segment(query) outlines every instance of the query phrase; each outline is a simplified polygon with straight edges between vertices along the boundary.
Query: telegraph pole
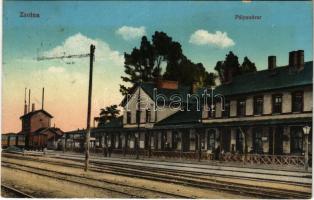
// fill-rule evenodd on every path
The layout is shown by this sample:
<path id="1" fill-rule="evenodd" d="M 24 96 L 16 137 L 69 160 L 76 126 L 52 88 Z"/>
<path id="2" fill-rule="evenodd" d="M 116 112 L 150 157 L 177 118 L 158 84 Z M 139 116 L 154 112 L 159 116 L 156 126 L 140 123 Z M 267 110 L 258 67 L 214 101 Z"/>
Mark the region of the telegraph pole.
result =
<path id="1" fill-rule="evenodd" d="M 90 47 L 90 53 L 88 54 L 69 55 L 57 56 L 47 57 L 43 56 L 41 57 L 37 57 L 37 61 L 47 60 L 58 59 L 64 59 L 79 58 L 90 57 L 90 62 L 89 81 L 88 100 L 87 119 L 87 130 L 85 138 L 86 145 L 85 150 L 85 166 L 84 170 L 86 171 L 88 170 L 89 158 L 89 152 L 90 132 L 90 126 L 91 112 L 91 108 L 92 88 L 93 68 L 94 55 L 95 49 L 95 45 L 91 44 Z M 29 92 L 29 100 L 30 98 L 30 90 Z M 29 106 L 30 104 L 30 99 L 29 101 Z M 30 108 L 31 107 L 27 108 L 30 109 Z"/>
<path id="2" fill-rule="evenodd" d="M 92 45 L 90 47 L 90 62 L 89 79 L 89 84 L 88 97 L 88 101 L 87 118 L 87 131 L 85 139 L 86 139 L 85 157 L 85 166 L 84 170 L 87 171 L 89 166 L 89 152 L 90 134 L 91 130 L 90 128 L 91 110 L 92 89 L 93 69 L 93 65 L 94 57 L 95 47 L 96 46 Z"/>
<path id="3" fill-rule="evenodd" d="M 140 130 L 141 114 L 141 104 L 140 106 L 141 102 L 141 80 L 138 85 L 139 85 L 139 89 L 137 101 L 138 106 L 138 110 L 136 114 L 137 116 L 136 115 L 137 121 L 137 125 L 138 131 L 136 135 L 135 136 L 135 147 L 136 155 L 136 159 L 139 159 L 139 148 L 140 148 L 139 144 L 140 134 Z"/>

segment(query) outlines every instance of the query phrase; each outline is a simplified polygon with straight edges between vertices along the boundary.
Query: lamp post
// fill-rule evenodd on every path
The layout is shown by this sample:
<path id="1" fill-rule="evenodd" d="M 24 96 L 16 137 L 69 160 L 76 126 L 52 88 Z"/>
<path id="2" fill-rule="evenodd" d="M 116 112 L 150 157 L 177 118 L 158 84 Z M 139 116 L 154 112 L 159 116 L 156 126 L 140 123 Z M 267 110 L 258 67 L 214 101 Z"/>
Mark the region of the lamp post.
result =
<path id="1" fill-rule="evenodd" d="M 304 126 L 303 129 L 304 134 L 305 138 L 305 171 L 308 171 L 309 163 L 309 158 L 308 153 L 309 155 L 308 144 L 308 136 L 310 132 L 311 127 L 309 126 Z"/>
<path id="2" fill-rule="evenodd" d="M 149 142 L 148 140 L 149 148 L 148 150 L 150 151 L 148 153 L 150 159 L 151 157 L 151 131 L 148 132 L 149 138 Z"/>

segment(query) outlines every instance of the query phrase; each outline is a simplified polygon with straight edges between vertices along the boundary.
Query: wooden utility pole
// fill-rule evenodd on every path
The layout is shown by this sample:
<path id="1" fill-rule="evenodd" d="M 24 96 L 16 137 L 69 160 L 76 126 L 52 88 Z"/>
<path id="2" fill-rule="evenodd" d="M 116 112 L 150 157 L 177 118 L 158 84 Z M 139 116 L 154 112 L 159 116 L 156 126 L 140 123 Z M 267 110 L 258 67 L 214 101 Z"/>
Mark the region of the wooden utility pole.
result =
<path id="1" fill-rule="evenodd" d="M 94 57 L 95 47 L 96 46 L 92 45 L 90 47 L 90 62 L 89 79 L 89 83 L 88 96 L 88 100 L 87 119 L 87 131 L 85 139 L 86 139 L 85 158 L 85 166 L 84 170 L 87 171 L 89 166 L 89 152 L 90 134 L 91 130 L 90 128 L 91 110 L 92 93 L 92 89 L 93 71 L 93 65 Z"/>
<path id="2" fill-rule="evenodd" d="M 140 106 L 141 102 L 141 82 L 139 82 L 139 89 L 137 101 L 138 105 L 138 110 L 136 114 L 137 114 L 137 126 L 138 130 L 137 137 L 135 134 L 135 145 L 136 155 L 136 159 L 139 159 L 139 151 L 140 145 L 139 147 L 140 131 L 141 115 L 141 104 Z"/>
<path id="3" fill-rule="evenodd" d="M 87 131 L 85 139 L 86 143 L 85 154 L 85 166 L 84 170 L 86 171 L 88 170 L 89 158 L 89 152 L 90 132 L 90 126 L 91 110 L 91 106 L 92 88 L 93 68 L 94 55 L 95 49 L 95 45 L 91 44 L 90 47 L 90 53 L 86 54 L 70 55 L 57 56 L 47 57 L 41 56 L 43 57 L 37 57 L 37 61 L 47 60 L 58 59 L 64 59 L 79 58 L 90 57 L 90 62 L 89 81 L 88 100 L 87 120 Z"/>

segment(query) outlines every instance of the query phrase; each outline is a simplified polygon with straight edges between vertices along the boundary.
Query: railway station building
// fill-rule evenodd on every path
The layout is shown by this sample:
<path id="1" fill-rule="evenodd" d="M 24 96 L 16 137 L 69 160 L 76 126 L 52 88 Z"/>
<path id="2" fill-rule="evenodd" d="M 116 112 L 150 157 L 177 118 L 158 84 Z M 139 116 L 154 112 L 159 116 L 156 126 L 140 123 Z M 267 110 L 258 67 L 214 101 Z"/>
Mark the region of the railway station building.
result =
<path id="1" fill-rule="evenodd" d="M 269 56 L 267 69 L 262 70 L 233 77 L 230 72 L 226 71 L 224 82 L 214 88 L 198 88 L 197 84 L 190 86 L 182 86 L 179 82 L 161 80 L 154 82 L 135 84 L 131 90 L 130 95 L 123 99 L 121 105 L 124 109 L 123 117 L 93 129 L 91 145 L 94 152 L 101 152 L 105 149 L 110 149 L 113 153 L 130 154 L 145 156 L 159 156 L 173 158 L 180 158 L 268 164 L 293 165 L 304 165 L 306 152 L 311 156 L 312 142 L 312 132 L 310 128 L 312 124 L 312 84 L 313 62 L 304 62 L 304 54 L 302 50 L 290 52 L 288 65 L 277 67 L 275 56 Z M 70 142 L 65 145 L 75 147 L 82 146 L 76 143 L 85 134 L 85 130 L 67 132 L 66 137 Z"/>

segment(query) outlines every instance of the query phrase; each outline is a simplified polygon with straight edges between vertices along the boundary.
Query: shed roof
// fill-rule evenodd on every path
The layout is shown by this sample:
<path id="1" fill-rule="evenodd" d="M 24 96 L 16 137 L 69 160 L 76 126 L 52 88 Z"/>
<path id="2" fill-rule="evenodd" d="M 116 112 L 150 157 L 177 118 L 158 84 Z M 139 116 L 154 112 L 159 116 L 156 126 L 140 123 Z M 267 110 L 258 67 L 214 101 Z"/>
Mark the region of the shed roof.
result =
<path id="1" fill-rule="evenodd" d="M 20 119 L 25 119 L 23 118 L 31 117 L 36 114 L 41 112 L 48 116 L 48 117 L 53 118 L 53 116 L 51 114 L 44 110 L 40 109 L 40 110 L 33 111 L 21 116 Z"/>

